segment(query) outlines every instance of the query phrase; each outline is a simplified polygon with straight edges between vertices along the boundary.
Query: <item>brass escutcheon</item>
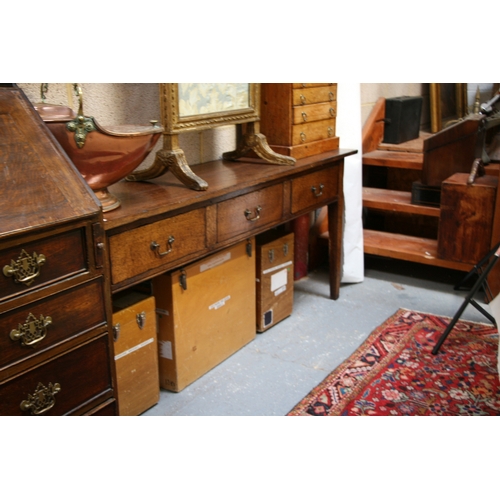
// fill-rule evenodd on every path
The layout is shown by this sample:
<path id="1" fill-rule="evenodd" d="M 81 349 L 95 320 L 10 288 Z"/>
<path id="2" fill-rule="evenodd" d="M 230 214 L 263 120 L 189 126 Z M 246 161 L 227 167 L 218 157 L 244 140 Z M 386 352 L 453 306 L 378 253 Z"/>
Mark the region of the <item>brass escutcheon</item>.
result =
<path id="1" fill-rule="evenodd" d="M 166 256 L 167 255 L 172 252 L 173 248 L 173 243 L 175 242 L 175 238 L 172 235 L 168 238 L 167 242 L 168 248 L 165 252 L 160 252 L 159 247 L 161 246 L 155 241 L 151 242 L 150 247 L 152 251 L 156 252 L 156 254 L 160 257 Z"/>
<path id="2" fill-rule="evenodd" d="M 49 315 L 45 317 L 41 314 L 39 319 L 38 319 L 30 312 L 24 324 L 19 324 L 17 330 L 13 329 L 10 333 L 11 340 L 20 342 L 22 346 L 28 346 L 35 347 L 35 345 L 46 337 L 47 331 L 47 327 L 52 324 L 52 319 Z"/>
<path id="3" fill-rule="evenodd" d="M 47 260 L 43 254 L 38 255 L 35 251 L 31 257 L 23 248 L 16 262 L 11 259 L 11 264 L 3 266 L 3 274 L 8 277 L 13 277 L 15 283 L 22 283 L 28 286 L 32 284 L 35 278 L 40 275 L 41 267 Z"/>
<path id="4" fill-rule="evenodd" d="M 315 197 L 319 197 L 323 195 L 323 190 L 324 186 L 325 185 L 321 184 L 319 186 L 319 192 L 315 192 L 317 191 L 317 188 L 314 186 L 311 187 L 311 190 L 315 196 Z"/>
<path id="5" fill-rule="evenodd" d="M 46 386 L 40 382 L 39 382 L 35 391 L 32 395 L 28 395 L 28 398 L 20 403 L 20 407 L 22 411 L 30 411 L 31 415 L 40 415 L 50 410 L 55 404 L 55 394 L 61 391 L 61 387 L 59 383 L 50 383 Z"/>
<path id="6" fill-rule="evenodd" d="M 244 213 L 247 220 L 251 222 L 253 222 L 259 219 L 260 217 L 260 213 L 262 209 L 261 206 L 257 206 L 255 209 L 255 216 L 253 217 L 251 217 L 252 212 L 248 209 L 246 209 Z"/>

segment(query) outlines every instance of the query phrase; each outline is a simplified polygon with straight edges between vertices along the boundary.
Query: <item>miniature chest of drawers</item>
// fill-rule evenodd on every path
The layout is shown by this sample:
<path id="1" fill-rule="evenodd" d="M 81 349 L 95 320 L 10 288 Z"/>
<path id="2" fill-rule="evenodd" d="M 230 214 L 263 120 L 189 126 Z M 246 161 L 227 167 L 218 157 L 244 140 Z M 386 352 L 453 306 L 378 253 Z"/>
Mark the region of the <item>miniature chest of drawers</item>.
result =
<path id="1" fill-rule="evenodd" d="M 339 145 L 339 139 L 336 135 L 337 95 L 337 83 L 262 83 L 261 88 L 261 111 L 260 130 L 266 137 L 271 148 L 278 153 L 288 155 L 298 159 L 337 149 Z"/>
<path id="2" fill-rule="evenodd" d="M 106 290 L 110 286 L 104 270 L 105 246 L 102 213 L 91 191 L 55 141 L 21 90 L 13 85 L 0 86 L 0 184 L 2 192 L 0 198 L 0 415 L 113 415 L 117 412 L 114 391 L 111 339 L 109 330 L 111 307 Z"/>

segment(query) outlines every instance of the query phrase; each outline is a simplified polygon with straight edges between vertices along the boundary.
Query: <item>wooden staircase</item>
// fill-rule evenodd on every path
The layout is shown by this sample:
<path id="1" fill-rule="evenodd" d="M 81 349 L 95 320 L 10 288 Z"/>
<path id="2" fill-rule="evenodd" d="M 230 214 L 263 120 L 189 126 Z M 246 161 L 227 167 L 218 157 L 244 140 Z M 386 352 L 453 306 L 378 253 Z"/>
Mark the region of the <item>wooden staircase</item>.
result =
<path id="1" fill-rule="evenodd" d="M 424 143 L 432 134 L 420 131 L 420 138 L 397 145 L 383 143 L 385 110 L 385 98 L 379 98 L 363 129 L 362 159 L 363 163 L 363 220 L 364 253 L 445 268 L 468 272 L 472 267 L 470 263 L 466 263 L 442 259 L 438 257 L 437 231 L 440 218 L 440 207 L 412 204 L 411 186 L 413 181 L 421 181 L 424 162 Z M 311 268 L 319 261 L 317 248 L 327 240 L 328 230 L 324 213 L 320 214 L 311 232 L 310 256 Z M 496 197 L 491 248 L 500 240 L 500 196 Z M 500 264 L 491 271 L 488 279 L 493 295 L 500 293 Z M 486 174 L 499 176 L 499 162 L 486 167 Z M 372 214 L 380 214 L 381 224 L 369 219 Z M 383 220 L 393 218 L 397 222 L 388 224 Z"/>
<path id="2" fill-rule="evenodd" d="M 406 214 L 409 225 L 414 220 L 427 220 L 429 225 L 438 225 L 440 216 L 440 208 L 413 204 L 411 198 L 411 179 L 420 180 L 424 161 L 424 140 L 433 135 L 422 131 L 419 138 L 399 145 L 385 144 L 382 141 L 384 130 L 385 99 L 381 98 L 377 103 L 363 130 L 363 208 L 365 212 L 376 212 L 401 216 Z M 402 232 L 374 229 L 367 222 L 364 226 L 364 254 L 376 255 L 463 271 L 469 271 L 472 264 L 441 259 L 438 257 L 436 236 L 429 237 L 416 234 L 406 234 L 411 228 L 404 226 Z M 389 180 L 388 185 L 384 187 L 371 187 L 369 169 L 385 170 L 385 181 Z M 489 168 L 488 174 L 498 175 L 498 165 Z M 392 184 L 401 183 L 399 189 L 388 189 L 391 185 L 391 171 L 395 173 L 392 176 Z M 497 198 L 497 214 L 499 202 Z M 495 239 L 499 236 L 494 234 Z"/>

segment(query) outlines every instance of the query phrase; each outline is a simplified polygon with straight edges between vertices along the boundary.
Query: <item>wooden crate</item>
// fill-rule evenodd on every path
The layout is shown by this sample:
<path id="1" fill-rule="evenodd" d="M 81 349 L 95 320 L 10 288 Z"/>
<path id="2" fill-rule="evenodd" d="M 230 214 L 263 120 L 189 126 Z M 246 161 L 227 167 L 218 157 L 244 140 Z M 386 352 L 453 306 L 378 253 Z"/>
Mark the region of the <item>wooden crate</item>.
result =
<path id="1" fill-rule="evenodd" d="M 159 402 L 159 380 L 155 301 L 154 297 L 131 292 L 114 298 L 113 327 L 115 331 L 114 355 L 117 378 L 117 386 L 119 413 L 120 416 L 132 416 L 139 415 Z"/>
<path id="2" fill-rule="evenodd" d="M 285 233 L 273 231 L 269 231 L 257 237 L 256 243 L 257 247 L 256 256 L 256 319 L 258 332 L 263 332 L 292 314 L 293 306 L 294 233 Z"/>
<path id="3" fill-rule="evenodd" d="M 153 279 L 153 292 L 156 298 L 158 325 L 160 385 L 164 389 L 179 392 L 255 338 L 255 241 L 251 240 L 238 244 L 178 270 Z"/>
<path id="4" fill-rule="evenodd" d="M 498 182 L 498 178 L 487 175 L 477 178 L 473 184 L 467 184 L 469 174 L 457 173 L 443 181 L 441 191 L 441 212 L 438 233 L 438 258 L 475 264 L 485 256 L 490 250 L 493 226 L 493 219 Z"/>

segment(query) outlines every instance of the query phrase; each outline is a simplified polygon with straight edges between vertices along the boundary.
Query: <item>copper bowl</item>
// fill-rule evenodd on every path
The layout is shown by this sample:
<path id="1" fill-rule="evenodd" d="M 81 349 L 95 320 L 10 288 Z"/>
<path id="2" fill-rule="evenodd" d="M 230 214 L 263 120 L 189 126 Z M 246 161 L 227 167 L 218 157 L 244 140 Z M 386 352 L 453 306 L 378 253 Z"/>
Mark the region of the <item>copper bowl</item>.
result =
<path id="1" fill-rule="evenodd" d="M 122 125 L 102 127 L 94 118 L 75 113 L 70 107 L 47 104 L 38 104 L 34 107 L 100 201 L 104 212 L 115 209 L 120 205 L 120 201 L 108 191 L 108 187 L 126 177 L 141 164 L 154 147 L 164 129 L 152 121 L 150 125 Z"/>

